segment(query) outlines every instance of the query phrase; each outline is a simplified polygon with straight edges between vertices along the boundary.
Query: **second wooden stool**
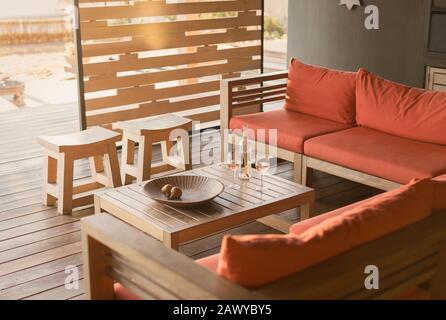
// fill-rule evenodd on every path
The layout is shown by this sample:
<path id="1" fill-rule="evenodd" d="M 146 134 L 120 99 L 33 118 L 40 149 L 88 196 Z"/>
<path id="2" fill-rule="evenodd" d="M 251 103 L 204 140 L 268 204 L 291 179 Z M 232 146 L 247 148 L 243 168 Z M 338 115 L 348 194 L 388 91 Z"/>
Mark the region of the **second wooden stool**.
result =
<path id="1" fill-rule="evenodd" d="M 171 114 L 134 121 L 122 122 L 118 122 L 115 128 L 123 130 L 123 143 L 121 169 L 122 171 L 122 180 L 126 185 L 131 183 L 136 178 L 137 182 L 141 182 L 150 180 L 151 176 L 160 173 L 177 169 L 186 171 L 192 169 L 191 156 L 189 138 L 189 133 L 192 129 L 192 120 Z M 152 146 L 161 142 L 162 152 L 162 164 L 152 165 Z M 171 157 L 169 153 L 173 145 L 173 141 L 177 141 L 177 156 Z M 138 162 L 135 166 L 135 147 L 137 143 L 139 144 L 138 155 Z"/>
<path id="2" fill-rule="evenodd" d="M 49 206 L 54 205 L 58 202 L 58 212 L 65 214 L 71 213 L 73 208 L 92 204 L 94 200 L 93 194 L 88 192 L 105 187 L 118 187 L 122 185 L 116 147 L 116 142 L 120 140 L 120 135 L 116 132 L 100 127 L 94 127 L 87 130 L 70 134 L 57 136 L 44 136 L 38 138 L 38 142 L 45 148 L 44 171 L 44 181 L 43 190 L 44 204 Z M 73 186 L 74 165 L 74 161 L 84 158 L 89 158 L 93 181 L 94 182 Z"/>

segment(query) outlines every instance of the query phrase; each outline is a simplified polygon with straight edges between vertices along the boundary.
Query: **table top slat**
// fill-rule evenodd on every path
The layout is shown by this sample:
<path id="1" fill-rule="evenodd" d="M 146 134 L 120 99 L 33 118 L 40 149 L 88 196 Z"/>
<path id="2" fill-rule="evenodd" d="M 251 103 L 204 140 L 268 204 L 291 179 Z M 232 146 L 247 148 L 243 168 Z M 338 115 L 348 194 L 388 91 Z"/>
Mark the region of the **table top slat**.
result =
<path id="1" fill-rule="evenodd" d="M 221 197 L 217 197 L 212 201 L 219 205 L 231 211 L 234 211 L 239 210 L 244 208 L 240 205 L 227 200 Z"/>
<path id="2" fill-rule="evenodd" d="M 212 217 L 223 214 L 227 214 L 233 212 L 233 211 L 223 206 L 218 203 L 214 200 L 204 205 L 199 206 L 195 207 L 195 211 L 196 210 L 204 215 L 208 217 Z"/>
<path id="3" fill-rule="evenodd" d="M 137 202 L 133 198 L 126 196 L 128 195 L 123 194 L 121 190 L 118 190 L 113 193 L 111 191 L 108 195 L 121 202 L 132 208 L 133 210 L 138 211 L 144 215 L 149 217 L 162 223 L 170 227 L 171 228 L 175 228 L 185 224 L 185 223 L 173 218 L 150 207 L 145 204 Z"/>
<path id="4" fill-rule="evenodd" d="M 231 194 L 229 190 L 229 192 L 225 191 L 218 197 L 237 205 L 242 207 L 245 208 L 251 207 L 255 206 L 255 203 L 253 203 L 241 198 L 236 195 Z"/>
<path id="5" fill-rule="evenodd" d="M 200 174 L 206 177 L 213 178 L 218 180 L 222 182 L 225 186 L 225 192 L 235 197 L 240 199 L 242 201 L 248 202 L 254 205 L 257 204 L 261 204 L 265 200 L 269 200 L 274 198 L 267 196 L 262 199 L 262 195 L 259 191 L 248 189 L 245 185 L 241 185 L 240 189 L 232 189 L 228 187 L 232 184 L 232 181 L 223 180 L 216 175 L 211 173 L 202 171 Z"/>
<path id="6" fill-rule="evenodd" d="M 117 215 L 117 217 L 122 219 L 126 222 L 126 219 L 116 212 L 115 209 L 111 209 L 108 207 L 117 207 L 121 210 L 126 212 L 129 215 L 135 218 L 135 220 L 141 221 L 147 223 L 153 224 L 154 227 L 161 230 L 170 231 L 173 229 L 171 227 L 160 221 L 149 216 L 143 212 L 136 210 L 117 199 L 113 198 L 113 193 L 109 192 L 109 193 L 101 195 L 101 208 L 106 209 L 110 213 Z"/>
<path id="7" fill-rule="evenodd" d="M 263 201 L 275 198 L 265 193 L 262 194 L 260 191 L 253 189 L 250 185 L 248 181 L 242 181 L 237 178 L 237 182 L 240 186 L 240 189 L 235 190 L 237 194 L 231 193 L 244 199 L 254 203 L 260 203 Z M 199 173 L 206 176 L 211 178 L 215 178 L 221 181 L 227 187 L 233 184 L 233 180 L 226 177 L 220 172 L 212 170 L 204 170 Z M 229 190 L 234 191 L 234 189 L 226 189 Z"/>
<path id="8" fill-rule="evenodd" d="M 128 188 L 130 189 L 124 189 L 120 190 L 120 192 L 133 199 L 139 203 L 145 205 L 146 207 L 159 212 L 160 213 L 170 217 L 180 222 L 185 224 L 200 221 L 200 219 L 197 219 L 178 211 L 171 209 L 170 207 L 159 204 L 147 198 L 133 190 L 134 189 Z"/>
<path id="9" fill-rule="evenodd" d="M 245 185 L 252 190 L 257 191 L 256 188 L 260 187 L 261 183 L 260 179 L 257 179 L 257 177 L 253 177 L 253 179 L 251 179 L 247 182 L 245 182 Z M 286 190 L 282 190 L 281 192 L 274 190 L 271 188 L 264 192 L 265 196 L 266 195 L 274 198 L 288 193 L 290 192 Z M 223 166 L 216 166 L 214 167 L 209 167 L 209 170 L 211 171 L 226 172 L 223 170 L 229 170 Z"/>
<path id="10" fill-rule="evenodd" d="M 264 185 L 269 187 L 272 190 L 283 195 L 287 195 L 294 191 L 307 191 L 312 190 L 305 187 L 275 176 L 273 176 L 266 174 L 268 175 L 264 175 Z M 256 186 L 260 186 L 261 182 L 261 178 L 259 173 L 252 169 L 252 176 L 248 183 L 254 184 Z M 218 165 L 206 168 L 201 169 L 203 170 L 207 169 L 218 170 L 222 171 L 225 167 L 222 165 Z M 282 183 L 286 181 L 288 183 Z"/>

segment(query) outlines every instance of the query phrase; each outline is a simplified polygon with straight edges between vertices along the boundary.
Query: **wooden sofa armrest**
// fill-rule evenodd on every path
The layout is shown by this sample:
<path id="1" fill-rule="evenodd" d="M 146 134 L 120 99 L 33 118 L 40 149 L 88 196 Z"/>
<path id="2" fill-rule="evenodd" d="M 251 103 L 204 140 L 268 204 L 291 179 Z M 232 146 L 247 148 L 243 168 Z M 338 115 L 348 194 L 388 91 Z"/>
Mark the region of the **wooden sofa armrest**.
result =
<path id="1" fill-rule="evenodd" d="M 89 299 L 114 299 L 113 285 L 116 281 L 141 298 L 154 299 L 193 299 L 204 300 L 219 299 L 240 300 L 313 299 L 317 300 L 330 299 L 392 299 L 415 287 L 428 282 L 432 299 L 446 299 L 446 211 L 370 242 L 264 287 L 252 291 L 224 280 L 185 256 L 164 246 L 156 240 L 133 227 L 108 214 L 99 214 L 82 220 L 82 233 L 87 295 Z M 379 268 L 379 290 L 367 290 L 364 284 L 367 276 L 364 269 L 368 266 L 375 266 Z"/>
<path id="2" fill-rule="evenodd" d="M 228 129 L 230 120 L 233 115 L 248 114 L 246 113 L 261 112 L 261 104 L 278 101 L 285 100 L 286 96 L 286 88 L 288 76 L 288 71 L 277 72 L 265 74 L 248 76 L 237 78 L 221 80 L 221 106 L 220 117 L 222 129 Z"/>
<path id="3" fill-rule="evenodd" d="M 238 299 L 243 300 L 260 299 L 261 296 L 229 282 L 204 268 L 185 256 L 173 250 L 169 249 L 153 238 L 118 219 L 108 214 L 97 214 L 97 215 L 82 219 L 82 236 L 87 295 L 89 299 L 98 300 L 111 300 L 115 298 L 113 286 L 115 282 L 119 282 L 131 292 L 143 299 L 178 299 L 191 300 Z"/>

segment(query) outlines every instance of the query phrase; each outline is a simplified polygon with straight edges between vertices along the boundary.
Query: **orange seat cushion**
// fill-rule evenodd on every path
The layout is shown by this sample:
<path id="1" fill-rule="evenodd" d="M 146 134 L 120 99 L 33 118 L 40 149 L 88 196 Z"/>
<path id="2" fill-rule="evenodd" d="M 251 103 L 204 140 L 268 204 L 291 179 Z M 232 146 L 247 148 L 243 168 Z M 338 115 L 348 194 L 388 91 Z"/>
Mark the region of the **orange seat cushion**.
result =
<path id="1" fill-rule="evenodd" d="M 114 289 L 116 300 L 142 300 L 124 287 L 119 283 L 115 283 L 114 285 Z"/>
<path id="2" fill-rule="evenodd" d="M 265 137 L 258 139 L 263 142 L 275 144 L 275 141 L 270 141 L 269 130 L 277 130 L 277 146 L 286 150 L 298 153 L 303 153 L 303 147 L 306 140 L 323 134 L 330 133 L 352 127 L 351 126 L 311 116 L 296 112 L 281 109 L 271 111 L 241 116 L 232 118 L 230 124 L 230 128 L 234 130 L 243 129 L 243 126 L 248 126 L 248 128 L 255 131 L 259 137 Z M 258 130 L 266 130 L 264 135 L 259 133 Z"/>
<path id="3" fill-rule="evenodd" d="M 290 65 L 287 88 L 287 100 L 285 109 L 302 113 L 346 124 L 355 124 L 356 84 L 356 73 L 338 71 L 304 64 L 293 58 Z"/>
<path id="4" fill-rule="evenodd" d="M 196 260 L 195 262 L 199 264 L 209 270 L 213 272 L 217 273 L 218 266 L 219 260 L 219 254 L 218 254 Z"/>
<path id="5" fill-rule="evenodd" d="M 258 288 L 298 272 L 367 242 L 373 240 L 427 218 L 432 213 L 433 183 L 429 180 L 422 180 L 386 193 L 375 199 L 335 217 L 330 218 L 311 228 L 299 235 L 231 236 L 225 236 L 223 243 L 218 268 L 218 275 L 248 288 Z"/>
<path id="6" fill-rule="evenodd" d="M 356 170 L 365 173 L 402 184 L 406 184 L 415 178 L 434 177 L 446 173 L 446 146 L 431 144 L 399 137 L 362 127 L 358 127 L 314 138 L 305 142 L 305 155 L 312 157 Z"/>
<path id="7" fill-rule="evenodd" d="M 403 137 L 420 141 L 446 145 L 446 93 L 442 92 L 428 91 L 410 87 L 387 80 L 381 78 L 361 68 L 357 75 L 357 89 L 356 93 L 357 121 L 358 125 L 363 126 L 384 132 Z"/>
<path id="8" fill-rule="evenodd" d="M 301 234 L 313 227 L 330 218 L 336 217 L 363 204 L 380 196 L 380 195 L 374 197 L 352 204 L 332 211 L 316 216 L 312 218 L 301 221 L 291 226 L 289 232 L 290 233 L 297 235 Z"/>

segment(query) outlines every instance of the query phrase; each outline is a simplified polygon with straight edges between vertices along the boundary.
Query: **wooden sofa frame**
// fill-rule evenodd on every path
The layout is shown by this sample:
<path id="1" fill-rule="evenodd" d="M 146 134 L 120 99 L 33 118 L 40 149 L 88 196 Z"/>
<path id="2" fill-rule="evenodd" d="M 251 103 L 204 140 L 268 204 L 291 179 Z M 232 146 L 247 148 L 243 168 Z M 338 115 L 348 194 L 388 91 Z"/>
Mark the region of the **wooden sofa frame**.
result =
<path id="1" fill-rule="evenodd" d="M 205 300 L 222 299 L 241 300 L 286 299 L 290 300 L 307 299 L 391 299 L 417 286 L 425 286 L 430 292 L 432 299 L 446 299 L 446 212 L 430 216 L 429 218 L 359 247 L 257 290 L 250 290 L 227 281 L 201 266 L 185 256 L 164 246 L 160 242 L 118 219 L 108 214 L 100 214 L 82 219 L 82 234 L 86 287 L 88 298 L 95 300 L 115 299 L 113 284 L 118 282 L 142 299 L 194 299 Z M 378 266 L 379 272 L 379 290 L 365 290 L 365 268 L 370 265 Z"/>
<path id="2" fill-rule="evenodd" d="M 276 84 L 265 84 L 265 82 L 288 79 L 288 72 L 276 72 L 274 73 L 264 74 L 224 80 L 221 81 L 221 126 L 222 132 L 229 127 L 230 120 L 240 108 L 246 115 L 246 107 L 253 105 L 286 100 L 286 83 Z M 383 190 L 387 191 L 400 187 L 398 183 L 357 171 L 321 160 L 313 158 L 297 153 L 277 147 L 277 152 L 278 158 L 294 163 L 294 181 L 305 185 L 311 187 L 312 183 L 312 174 L 314 169 L 356 182 Z M 265 148 L 262 143 L 252 141 L 259 146 Z M 222 150 L 224 150 L 225 139 L 222 139 Z M 254 113 L 260 111 L 254 109 Z"/>
<path id="3" fill-rule="evenodd" d="M 286 88 L 287 82 L 282 82 L 288 78 L 288 72 L 277 72 L 260 75 L 256 75 L 230 79 L 221 80 L 221 105 L 220 114 L 222 137 L 227 138 L 222 140 L 222 152 L 226 149 L 224 145 L 228 139 L 235 138 L 225 132 L 229 127 L 231 118 L 241 109 L 243 114 L 247 114 L 246 107 L 253 106 L 258 106 L 258 108 L 253 109 L 251 113 L 260 112 L 262 104 L 271 102 L 282 101 L 286 100 Z M 302 163 L 302 155 L 274 146 L 268 146 L 269 149 L 274 148 L 278 158 L 294 163 L 295 174 L 293 178 L 296 183 L 301 183 Z M 263 143 L 256 141 L 250 141 L 258 147 L 266 147 Z M 265 84 L 265 82 L 280 81 L 281 79 L 282 83 Z M 222 159 L 226 156 L 222 153 Z"/>
<path id="4" fill-rule="evenodd" d="M 226 142 L 231 141 L 236 144 L 240 136 L 234 135 L 228 133 L 231 118 L 236 115 L 254 113 L 260 112 L 264 103 L 283 101 L 286 99 L 286 89 L 288 76 L 288 72 L 276 72 L 265 74 L 248 76 L 223 80 L 221 82 L 221 107 L 220 111 L 221 129 L 221 138 L 222 161 L 225 159 Z M 275 154 L 280 159 L 293 163 L 294 170 L 293 181 L 297 183 L 302 183 L 302 169 L 303 155 L 272 145 L 267 145 L 261 142 L 250 140 L 251 144 L 257 149 L 268 150 L 271 154 Z M 258 220 L 262 223 L 277 230 L 289 230 L 290 223 L 277 215 L 275 215 Z M 314 212 L 314 206 L 301 206 L 300 216 L 302 220 L 310 218 Z"/>
<path id="5" fill-rule="evenodd" d="M 302 156 L 302 184 L 311 187 L 313 178 L 313 171 L 316 170 L 331 174 L 348 180 L 386 191 L 396 189 L 401 186 L 401 184 L 375 176 L 334 164 L 329 162 L 306 156 Z"/>

